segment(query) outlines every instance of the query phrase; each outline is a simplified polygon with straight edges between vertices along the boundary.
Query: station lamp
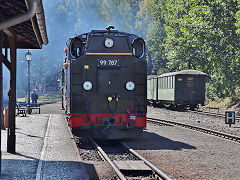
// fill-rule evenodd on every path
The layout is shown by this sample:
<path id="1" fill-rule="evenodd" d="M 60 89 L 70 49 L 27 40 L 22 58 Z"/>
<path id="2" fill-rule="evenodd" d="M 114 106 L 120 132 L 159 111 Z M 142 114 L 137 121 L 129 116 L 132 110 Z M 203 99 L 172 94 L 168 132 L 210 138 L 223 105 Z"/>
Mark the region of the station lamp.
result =
<path id="1" fill-rule="evenodd" d="M 30 62 L 32 59 L 32 55 L 30 51 L 28 50 L 25 55 L 26 60 L 28 63 L 28 101 L 27 105 L 28 109 L 28 114 L 31 114 L 30 103 Z"/>
<path id="2" fill-rule="evenodd" d="M 30 51 L 28 50 L 25 55 L 25 57 L 27 61 L 31 61 L 32 59 L 32 55 Z"/>

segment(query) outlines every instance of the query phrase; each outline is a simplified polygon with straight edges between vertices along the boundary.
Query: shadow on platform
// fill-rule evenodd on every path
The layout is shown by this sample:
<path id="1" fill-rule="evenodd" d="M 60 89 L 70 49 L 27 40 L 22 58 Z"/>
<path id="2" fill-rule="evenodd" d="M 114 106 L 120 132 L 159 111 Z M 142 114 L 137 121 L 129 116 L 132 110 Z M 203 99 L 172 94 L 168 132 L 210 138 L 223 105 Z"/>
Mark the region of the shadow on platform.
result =
<path id="1" fill-rule="evenodd" d="M 196 147 L 182 142 L 176 141 L 174 141 L 168 138 L 161 136 L 160 136 L 157 134 L 144 131 L 142 135 L 139 138 L 135 139 L 130 139 L 125 141 L 125 142 L 130 143 L 134 145 L 134 149 L 143 150 L 174 150 L 191 149 L 196 149 Z"/>
<path id="2" fill-rule="evenodd" d="M 41 174 L 41 179 L 76 179 L 74 180 L 81 179 L 98 179 L 98 176 L 95 169 L 94 165 L 81 162 L 69 161 L 43 161 L 42 169 Z M 0 179 L 26 179 L 30 180 L 32 179 L 36 179 L 37 168 L 38 166 L 39 160 L 34 158 L 28 157 L 20 154 L 16 154 L 14 155 L 21 156 L 26 158 L 30 158 L 31 160 L 6 159 L 2 159 L 2 174 L 0 175 Z"/>

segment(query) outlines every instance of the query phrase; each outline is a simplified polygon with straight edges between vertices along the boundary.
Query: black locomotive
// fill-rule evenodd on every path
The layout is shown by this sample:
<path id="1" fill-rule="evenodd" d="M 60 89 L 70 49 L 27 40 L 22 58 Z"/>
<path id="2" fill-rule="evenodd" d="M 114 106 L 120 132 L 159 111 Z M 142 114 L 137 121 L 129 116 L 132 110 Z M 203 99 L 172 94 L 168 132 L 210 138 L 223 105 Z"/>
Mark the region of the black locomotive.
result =
<path id="1" fill-rule="evenodd" d="M 148 101 L 152 104 L 159 105 L 172 106 L 170 105 L 185 107 L 189 107 L 192 109 L 196 108 L 200 104 L 204 105 L 205 97 L 205 80 L 206 74 L 202 72 L 195 70 L 181 70 L 183 71 L 169 73 L 165 73 L 159 76 L 148 76 L 147 85 L 147 93 L 148 91 L 147 97 Z"/>
<path id="2" fill-rule="evenodd" d="M 66 54 L 63 71 L 63 105 L 68 116 L 68 122 L 72 129 L 73 134 L 80 136 L 88 134 L 98 138 L 110 139 L 129 138 L 135 137 L 140 135 L 146 126 L 146 92 L 147 70 L 145 48 L 145 43 L 143 39 L 133 34 L 126 33 L 115 30 L 111 26 L 103 30 L 93 30 L 90 32 L 79 35 L 69 39 L 67 43 Z"/>

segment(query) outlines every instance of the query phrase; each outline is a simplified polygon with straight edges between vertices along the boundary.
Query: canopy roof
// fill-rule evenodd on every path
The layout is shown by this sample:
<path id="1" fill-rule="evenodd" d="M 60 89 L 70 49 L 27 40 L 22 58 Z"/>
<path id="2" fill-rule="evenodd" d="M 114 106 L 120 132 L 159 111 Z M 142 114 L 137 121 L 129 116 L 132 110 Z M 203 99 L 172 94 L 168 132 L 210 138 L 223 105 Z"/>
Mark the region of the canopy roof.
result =
<path id="1" fill-rule="evenodd" d="M 31 19 L 3 30 L 3 31 L 7 36 L 13 32 L 16 36 L 16 48 L 29 49 L 38 49 L 42 48 L 43 43 L 45 46 L 48 42 L 47 34 L 46 29 L 44 12 L 42 2 L 42 0 L 37 0 L 37 8 L 36 13 Z M 7 21 L 12 18 L 17 17 L 25 13 L 27 13 L 30 8 L 32 0 L 0 0 L 0 24 Z M 7 43 L 4 43 L 3 47 L 9 48 Z"/>

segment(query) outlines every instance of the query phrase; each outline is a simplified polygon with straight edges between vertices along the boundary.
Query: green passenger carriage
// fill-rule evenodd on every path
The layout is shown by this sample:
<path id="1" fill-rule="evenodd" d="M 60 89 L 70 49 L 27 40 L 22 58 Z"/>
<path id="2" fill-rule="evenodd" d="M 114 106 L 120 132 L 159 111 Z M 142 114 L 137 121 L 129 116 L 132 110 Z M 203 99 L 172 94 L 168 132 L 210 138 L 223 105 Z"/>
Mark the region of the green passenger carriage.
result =
<path id="1" fill-rule="evenodd" d="M 192 108 L 192 109 L 196 107 L 200 104 L 204 105 L 205 97 L 205 80 L 206 74 L 202 72 L 195 70 L 184 70 L 178 72 L 166 73 L 159 76 L 148 76 L 147 82 L 148 88 L 147 98 L 150 103 L 157 104 L 165 105 L 188 106 Z"/>

